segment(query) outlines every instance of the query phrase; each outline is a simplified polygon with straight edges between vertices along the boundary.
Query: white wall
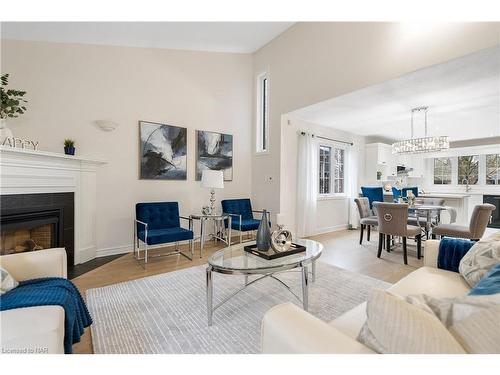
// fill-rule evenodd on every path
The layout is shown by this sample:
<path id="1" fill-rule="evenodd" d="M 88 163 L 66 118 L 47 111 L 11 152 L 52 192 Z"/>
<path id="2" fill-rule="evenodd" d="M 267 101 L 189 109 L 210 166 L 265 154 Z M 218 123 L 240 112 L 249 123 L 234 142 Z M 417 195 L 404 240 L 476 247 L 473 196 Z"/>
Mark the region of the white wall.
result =
<path id="1" fill-rule="evenodd" d="M 63 152 L 62 141 L 67 137 L 76 139 L 77 154 L 106 159 L 108 163 L 99 170 L 97 180 L 97 247 L 101 254 L 130 250 L 132 242 L 132 223 L 135 203 L 146 201 L 179 201 L 182 214 L 198 213 L 202 205 L 208 203 L 209 192 L 194 181 L 195 155 L 195 129 L 208 130 L 233 134 L 233 181 L 226 183 L 224 190 L 217 192 L 217 198 L 232 197 L 248 197 L 251 193 L 251 125 L 252 59 L 251 55 L 69 44 L 11 41 L 2 40 L 1 53 L 2 72 L 10 73 L 11 87 L 27 90 L 28 110 L 24 116 L 9 123 L 15 135 L 39 140 L 41 150 Z M 139 180 L 139 119 L 188 127 L 188 181 L 163 181 Z M 114 132 L 103 132 L 93 125 L 93 121 L 101 119 L 112 120 L 121 126 Z"/>
<path id="2" fill-rule="evenodd" d="M 310 123 L 296 119 L 290 119 L 284 116 L 281 136 L 283 151 L 283 157 L 281 163 L 281 178 L 283 183 L 283 187 L 280 198 L 281 212 L 285 218 L 285 226 L 295 231 L 296 217 L 297 185 L 297 171 L 298 159 L 297 161 L 299 131 L 305 131 L 320 136 L 347 142 L 353 142 L 359 149 L 357 175 L 358 189 L 362 184 L 364 173 L 364 147 L 365 141 L 364 137 Z M 319 198 L 317 204 L 316 222 L 314 226 L 316 229 L 315 234 L 323 233 L 347 228 L 349 215 L 349 199 L 346 197 L 335 197 L 331 198 Z M 346 154 L 346 163 L 348 158 Z"/>
<path id="3" fill-rule="evenodd" d="M 500 40 L 499 23 L 463 23 L 439 25 L 417 31 L 412 25 L 392 23 L 339 23 L 325 22 L 321 23 L 300 23 L 296 24 L 254 54 L 254 76 L 267 70 L 269 79 L 270 153 L 263 155 L 254 155 L 252 165 L 252 192 L 256 207 L 265 207 L 274 212 L 281 212 L 279 196 L 287 189 L 288 180 L 280 178 L 281 160 L 281 138 L 281 125 L 282 115 L 303 107 L 397 77 L 424 67 L 440 63 L 498 44 Z M 255 134 L 254 130 L 252 150 L 255 144 Z"/>

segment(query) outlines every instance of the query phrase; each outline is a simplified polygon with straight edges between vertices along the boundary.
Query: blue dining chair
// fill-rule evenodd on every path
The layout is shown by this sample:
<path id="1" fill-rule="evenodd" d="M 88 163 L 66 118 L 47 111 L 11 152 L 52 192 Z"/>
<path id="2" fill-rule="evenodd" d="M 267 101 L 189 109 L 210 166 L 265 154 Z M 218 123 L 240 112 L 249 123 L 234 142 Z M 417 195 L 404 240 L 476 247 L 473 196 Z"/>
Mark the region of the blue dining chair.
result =
<path id="1" fill-rule="evenodd" d="M 232 216 L 231 225 L 231 229 L 239 231 L 240 243 L 242 243 L 242 236 L 245 231 L 247 233 L 251 231 L 257 230 L 260 224 L 260 220 L 253 217 L 253 213 L 262 213 L 262 210 L 252 210 L 251 200 L 247 198 L 241 199 L 227 199 L 221 201 L 222 208 L 222 212 Z M 226 219 L 225 223 L 226 229 L 228 225 L 228 222 Z M 271 214 L 268 211 L 268 220 Z M 269 219 L 269 223 L 271 227 L 271 223 Z"/>
<path id="2" fill-rule="evenodd" d="M 381 187 L 361 187 L 363 197 L 364 197 L 368 198 L 370 206 L 370 209 L 374 208 L 373 207 L 373 202 L 384 202 L 383 188 Z"/>
<path id="3" fill-rule="evenodd" d="M 134 256 L 138 262 L 143 260 L 146 265 L 148 262 L 148 250 L 149 246 L 156 246 L 164 244 L 175 243 L 176 247 L 175 251 L 160 255 L 164 256 L 175 255 L 182 255 L 190 260 L 193 260 L 194 250 L 194 240 L 193 223 L 191 218 L 180 216 L 178 202 L 153 202 L 151 203 L 140 203 L 136 204 L 136 218 L 134 222 Z M 179 250 L 179 241 L 189 241 L 191 256 L 187 255 Z M 189 229 L 182 228 L 180 224 L 180 218 L 189 221 Z M 144 245 L 144 257 L 140 255 L 141 249 L 140 245 L 141 241 Z"/>
<path id="4" fill-rule="evenodd" d="M 399 189 L 395 187 L 392 187 L 393 199 L 394 202 L 397 203 L 398 203 L 400 197 L 402 197 L 402 191 Z"/>
<path id="5" fill-rule="evenodd" d="M 418 197 L 418 187 L 407 187 L 402 189 L 402 195 L 403 197 L 407 197 L 407 195 L 408 191 L 412 191 L 415 197 Z"/>

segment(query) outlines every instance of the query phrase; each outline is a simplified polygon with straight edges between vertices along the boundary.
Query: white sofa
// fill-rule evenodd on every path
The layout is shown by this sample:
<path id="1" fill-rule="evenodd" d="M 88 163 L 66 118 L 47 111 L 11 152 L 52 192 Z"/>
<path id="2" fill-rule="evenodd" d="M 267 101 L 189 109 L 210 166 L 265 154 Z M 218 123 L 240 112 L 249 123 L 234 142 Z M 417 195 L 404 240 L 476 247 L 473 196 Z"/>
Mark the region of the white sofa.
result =
<path id="1" fill-rule="evenodd" d="M 2 353 L 64 353 L 64 309 L 60 306 L 40 306 L 1 311 L 0 316 L 0 328 L 1 338 L 0 345 Z M 67 265 L 66 252 L 64 248 L 54 248 L 45 250 L 0 256 L 0 266 L 5 269 L 18 281 L 42 277 L 67 277 Z"/>
<path id="2" fill-rule="evenodd" d="M 346 312 L 346 313 L 329 323 L 324 322 L 291 303 L 280 304 L 269 310 L 263 317 L 261 337 L 261 347 L 263 353 L 302 353 L 375 354 L 372 350 L 356 340 L 361 328 L 366 320 L 366 302 Z M 403 297 L 414 294 L 425 294 L 436 297 L 457 297 L 466 295 L 470 288 L 464 279 L 457 273 L 436 268 L 439 249 L 439 240 L 428 240 L 425 245 L 424 266 L 416 270 L 389 288 L 392 293 Z"/>

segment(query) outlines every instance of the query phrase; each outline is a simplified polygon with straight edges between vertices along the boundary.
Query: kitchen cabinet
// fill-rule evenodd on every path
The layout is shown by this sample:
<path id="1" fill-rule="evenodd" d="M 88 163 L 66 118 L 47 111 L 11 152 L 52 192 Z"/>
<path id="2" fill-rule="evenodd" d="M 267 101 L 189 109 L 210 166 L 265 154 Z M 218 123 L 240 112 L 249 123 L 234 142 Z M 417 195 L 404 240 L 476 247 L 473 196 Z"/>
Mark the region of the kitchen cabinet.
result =
<path id="1" fill-rule="evenodd" d="M 377 171 L 382 172 L 382 180 L 386 180 L 388 176 L 395 174 L 395 163 L 394 165 L 391 145 L 380 143 L 374 143 L 365 145 L 365 175 L 368 183 L 372 183 L 377 180 Z"/>

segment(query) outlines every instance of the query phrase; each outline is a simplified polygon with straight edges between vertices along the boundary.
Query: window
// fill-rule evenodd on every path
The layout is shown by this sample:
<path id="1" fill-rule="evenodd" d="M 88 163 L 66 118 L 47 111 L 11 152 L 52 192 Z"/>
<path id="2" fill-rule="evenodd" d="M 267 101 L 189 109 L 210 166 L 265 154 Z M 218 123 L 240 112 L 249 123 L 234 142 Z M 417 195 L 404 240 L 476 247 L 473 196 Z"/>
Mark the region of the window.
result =
<path id="1" fill-rule="evenodd" d="M 345 150 L 336 148 L 334 150 L 334 193 L 339 194 L 344 192 L 344 158 Z"/>
<path id="2" fill-rule="evenodd" d="M 471 156 L 458 156 L 458 184 L 464 185 L 466 184 L 473 185 L 478 183 L 479 157 L 480 156 L 476 155 Z"/>
<path id="3" fill-rule="evenodd" d="M 330 146 L 320 145 L 319 150 L 319 195 L 342 194 L 345 192 L 345 150 L 340 148 L 334 148 Z"/>
<path id="4" fill-rule="evenodd" d="M 452 166 L 450 158 L 434 158 L 434 184 L 451 184 L 452 176 Z"/>
<path id="5" fill-rule="evenodd" d="M 319 195 L 331 194 L 331 156 L 332 148 L 328 146 L 320 146 L 319 151 Z"/>
<path id="6" fill-rule="evenodd" d="M 268 79 L 267 74 L 263 74 L 258 77 L 257 88 L 257 121 L 256 144 L 256 152 L 264 152 L 268 151 L 269 118 L 268 114 L 269 110 L 268 103 Z"/>
<path id="7" fill-rule="evenodd" d="M 486 184 L 491 185 L 500 185 L 500 154 L 490 154 L 486 156 Z"/>

